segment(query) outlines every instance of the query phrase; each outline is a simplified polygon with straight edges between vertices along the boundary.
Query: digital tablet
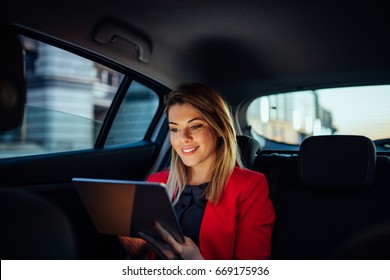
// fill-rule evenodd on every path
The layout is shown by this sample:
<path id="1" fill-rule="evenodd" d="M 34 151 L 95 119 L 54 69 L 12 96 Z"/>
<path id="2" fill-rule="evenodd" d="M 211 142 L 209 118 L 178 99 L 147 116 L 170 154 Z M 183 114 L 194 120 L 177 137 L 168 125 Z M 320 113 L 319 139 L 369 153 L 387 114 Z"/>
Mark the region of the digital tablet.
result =
<path id="1" fill-rule="evenodd" d="M 184 239 L 182 230 L 177 220 L 175 212 L 169 198 L 166 188 L 164 184 L 151 182 L 86 178 L 73 178 L 72 181 L 96 228 L 99 233 L 120 236 L 138 237 L 138 232 L 143 232 L 160 239 L 162 238 L 154 228 L 154 222 L 156 221 L 166 228 L 178 242 L 183 243 Z"/>

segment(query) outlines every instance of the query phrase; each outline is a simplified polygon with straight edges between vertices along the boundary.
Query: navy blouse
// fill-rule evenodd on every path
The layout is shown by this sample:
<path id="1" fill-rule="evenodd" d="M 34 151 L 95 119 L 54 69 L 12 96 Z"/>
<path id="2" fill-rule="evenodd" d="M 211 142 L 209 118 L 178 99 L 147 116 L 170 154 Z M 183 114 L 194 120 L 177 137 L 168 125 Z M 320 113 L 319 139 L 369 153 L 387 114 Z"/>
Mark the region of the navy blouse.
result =
<path id="1" fill-rule="evenodd" d="M 174 207 L 178 220 L 182 228 L 184 235 L 190 237 L 198 247 L 199 245 L 199 237 L 200 227 L 202 220 L 207 201 L 205 197 L 205 190 L 208 184 L 209 183 L 205 183 L 196 186 L 188 185 L 187 184 L 178 201 Z"/>

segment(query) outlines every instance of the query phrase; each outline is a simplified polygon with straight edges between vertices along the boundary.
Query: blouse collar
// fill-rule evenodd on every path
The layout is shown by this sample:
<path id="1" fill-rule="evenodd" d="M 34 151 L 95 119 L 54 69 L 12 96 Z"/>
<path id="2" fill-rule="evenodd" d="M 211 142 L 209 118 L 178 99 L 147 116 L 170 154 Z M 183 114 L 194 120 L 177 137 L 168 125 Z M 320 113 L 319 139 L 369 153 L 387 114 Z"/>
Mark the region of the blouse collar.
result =
<path id="1" fill-rule="evenodd" d="M 198 185 L 186 185 L 183 192 L 184 195 L 192 195 L 194 199 L 195 203 L 202 207 L 205 207 L 207 202 L 205 194 L 205 191 L 208 184 L 208 183 L 209 182 Z"/>

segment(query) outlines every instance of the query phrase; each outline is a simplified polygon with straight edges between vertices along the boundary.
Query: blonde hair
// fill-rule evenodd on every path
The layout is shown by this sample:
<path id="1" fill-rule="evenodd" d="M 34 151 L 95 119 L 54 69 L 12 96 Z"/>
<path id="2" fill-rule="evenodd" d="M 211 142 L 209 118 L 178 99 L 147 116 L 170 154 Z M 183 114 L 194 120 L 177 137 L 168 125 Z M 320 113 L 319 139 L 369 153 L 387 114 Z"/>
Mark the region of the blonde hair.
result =
<path id="1" fill-rule="evenodd" d="M 214 203 L 218 203 L 222 195 L 223 190 L 235 166 L 243 167 L 237 144 L 236 134 L 228 105 L 222 97 L 213 89 L 204 85 L 197 83 L 191 84 L 183 84 L 171 92 L 165 99 L 166 106 L 165 111 L 169 118 L 169 109 L 174 105 L 187 103 L 194 107 L 202 116 L 205 120 L 216 132 L 219 136 L 216 150 L 216 161 L 211 179 L 205 192 L 207 200 Z M 172 150 L 170 169 L 167 185 L 168 191 L 171 197 L 174 197 L 173 203 L 176 203 L 185 187 L 187 180 L 187 176 L 186 167 L 177 153 L 173 148 Z"/>

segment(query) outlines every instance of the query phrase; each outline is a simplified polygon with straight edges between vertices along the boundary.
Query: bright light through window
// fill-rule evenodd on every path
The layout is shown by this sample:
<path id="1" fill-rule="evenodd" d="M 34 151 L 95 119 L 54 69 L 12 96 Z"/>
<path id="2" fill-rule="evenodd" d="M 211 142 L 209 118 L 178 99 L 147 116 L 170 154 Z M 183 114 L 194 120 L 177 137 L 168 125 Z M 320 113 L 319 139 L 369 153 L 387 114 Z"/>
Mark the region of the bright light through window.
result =
<path id="1" fill-rule="evenodd" d="M 255 135 L 279 142 L 291 144 L 300 144 L 302 140 L 311 135 L 330 134 L 341 134 L 364 135 L 374 140 L 390 138 L 390 93 L 390 85 L 381 85 L 379 86 L 371 86 L 336 88 L 292 92 L 260 97 L 251 103 L 247 112 L 247 120 Z"/>

